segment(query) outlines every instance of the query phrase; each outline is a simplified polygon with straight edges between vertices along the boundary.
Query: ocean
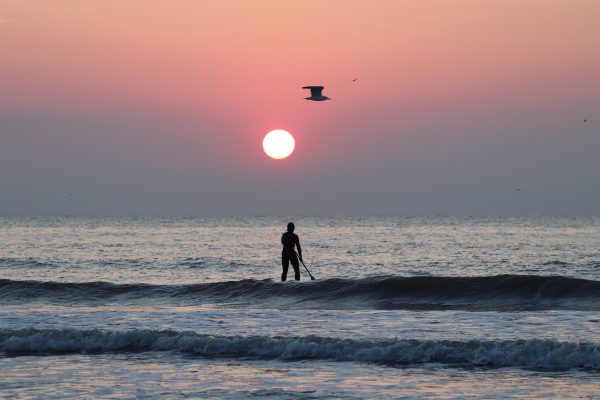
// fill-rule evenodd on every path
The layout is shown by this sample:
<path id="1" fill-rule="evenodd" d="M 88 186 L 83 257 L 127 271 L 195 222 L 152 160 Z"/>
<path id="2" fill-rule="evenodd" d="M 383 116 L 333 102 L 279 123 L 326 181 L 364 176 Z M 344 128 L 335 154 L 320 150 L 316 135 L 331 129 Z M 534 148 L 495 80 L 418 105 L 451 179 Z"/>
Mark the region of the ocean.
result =
<path id="1" fill-rule="evenodd" d="M 0 220 L 0 398 L 276 398 L 280 399 L 451 398 L 600 398 L 600 217 L 306 217 L 253 217 L 153 218 L 9 217 Z M 289 219 L 295 222 L 306 264 L 316 279 L 312 282 L 301 264 L 302 281 L 280 282 L 280 238 Z"/>

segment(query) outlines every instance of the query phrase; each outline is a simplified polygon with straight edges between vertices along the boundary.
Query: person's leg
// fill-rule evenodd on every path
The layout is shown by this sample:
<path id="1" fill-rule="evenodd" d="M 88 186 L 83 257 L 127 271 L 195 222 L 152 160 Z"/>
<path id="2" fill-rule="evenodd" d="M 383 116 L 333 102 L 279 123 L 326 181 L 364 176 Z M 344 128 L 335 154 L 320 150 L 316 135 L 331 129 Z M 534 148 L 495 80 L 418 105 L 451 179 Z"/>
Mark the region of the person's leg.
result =
<path id="1" fill-rule="evenodd" d="M 298 281 L 300 280 L 299 263 L 298 258 L 296 257 L 292 257 L 290 261 L 291 261 L 294 270 L 295 276 L 295 280 Z"/>
<path id="2" fill-rule="evenodd" d="M 286 281 L 287 277 L 288 270 L 289 266 L 289 258 L 285 256 L 282 256 L 282 265 L 283 271 L 281 277 L 281 281 L 284 282 Z"/>

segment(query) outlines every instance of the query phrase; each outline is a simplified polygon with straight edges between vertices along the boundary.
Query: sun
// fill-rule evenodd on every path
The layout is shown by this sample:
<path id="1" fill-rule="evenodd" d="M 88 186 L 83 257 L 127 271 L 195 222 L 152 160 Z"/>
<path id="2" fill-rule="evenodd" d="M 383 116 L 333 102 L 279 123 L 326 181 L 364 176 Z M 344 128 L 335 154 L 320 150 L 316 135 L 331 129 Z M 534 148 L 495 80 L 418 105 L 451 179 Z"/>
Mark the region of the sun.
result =
<path id="1" fill-rule="evenodd" d="M 295 141 L 292 135 L 287 131 L 280 129 L 269 131 L 263 140 L 263 148 L 265 153 L 270 157 L 276 159 L 283 159 L 288 157 L 294 151 L 295 145 Z"/>

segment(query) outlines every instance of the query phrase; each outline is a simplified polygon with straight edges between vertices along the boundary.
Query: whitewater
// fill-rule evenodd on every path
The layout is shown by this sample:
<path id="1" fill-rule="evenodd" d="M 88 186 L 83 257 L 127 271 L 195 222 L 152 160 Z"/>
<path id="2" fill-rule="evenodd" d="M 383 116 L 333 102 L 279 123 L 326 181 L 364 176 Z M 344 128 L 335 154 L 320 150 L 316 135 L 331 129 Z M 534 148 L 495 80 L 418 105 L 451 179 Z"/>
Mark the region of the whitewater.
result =
<path id="1" fill-rule="evenodd" d="M 149 218 L 19 217 L 0 218 L 0 371 L 0 397 L 57 398 L 92 397 L 309 398 L 595 398 L 600 391 L 600 219 L 593 217 L 305 217 L 260 216 L 256 217 Z M 307 264 L 316 278 L 315 282 L 302 271 L 302 282 L 280 282 L 280 237 L 288 221 L 295 221 Z"/>

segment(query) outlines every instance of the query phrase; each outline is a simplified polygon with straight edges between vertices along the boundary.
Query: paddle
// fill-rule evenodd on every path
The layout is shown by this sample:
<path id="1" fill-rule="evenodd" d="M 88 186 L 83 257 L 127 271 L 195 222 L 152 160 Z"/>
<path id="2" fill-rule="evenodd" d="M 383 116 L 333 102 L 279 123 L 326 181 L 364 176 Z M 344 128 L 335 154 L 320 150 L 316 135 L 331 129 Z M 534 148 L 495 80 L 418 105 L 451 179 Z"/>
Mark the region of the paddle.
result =
<path id="1" fill-rule="evenodd" d="M 300 261 L 308 273 L 311 279 L 311 280 L 315 280 L 314 276 L 312 275 L 304 263 L 300 258 L 296 252 L 296 254 L 297 256 Z"/>

